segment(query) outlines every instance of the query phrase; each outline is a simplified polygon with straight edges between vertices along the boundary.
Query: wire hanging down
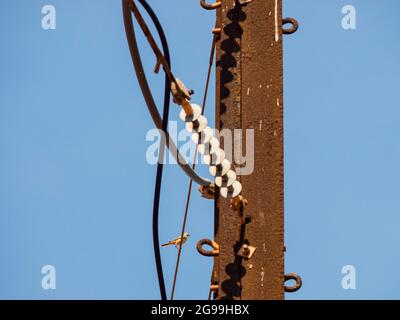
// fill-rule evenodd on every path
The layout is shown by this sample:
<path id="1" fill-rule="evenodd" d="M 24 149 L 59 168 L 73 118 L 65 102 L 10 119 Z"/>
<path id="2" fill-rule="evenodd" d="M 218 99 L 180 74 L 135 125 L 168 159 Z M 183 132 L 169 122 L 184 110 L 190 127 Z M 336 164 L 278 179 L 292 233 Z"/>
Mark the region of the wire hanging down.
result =
<path id="1" fill-rule="evenodd" d="M 128 44 L 137 78 L 145 101 L 156 127 L 164 132 L 166 139 L 165 143 L 183 170 L 190 178 L 181 238 L 185 231 L 193 181 L 204 187 L 213 186 L 210 181 L 197 175 L 195 171 L 195 162 L 198 153 L 202 154 L 204 162 L 210 166 L 209 171 L 214 178 L 215 185 L 219 187 L 219 192 L 222 197 L 236 200 L 241 197 L 242 185 L 237 179 L 236 173 L 232 168 L 231 162 L 227 159 L 224 151 L 220 146 L 219 140 L 215 137 L 212 129 L 207 124 L 207 119 L 204 114 L 212 66 L 215 53 L 216 39 L 215 32 L 213 39 L 209 67 L 205 89 L 202 108 L 198 105 L 189 103 L 192 94 L 179 79 L 175 78 L 170 68 L 170 62 L 167 44 L 164 33 L 155 13 L 145 0 L 138 0 L 152 19 L 162 43 L 164 54 L 160 50 L 145 21 L 133 0 L 122 0 L 125 26 Z M 163 118 L 161 118 L 157 108 L 144 71 L 132 21 L 132 12 L 136 19 L 156 57 L 155 73 L 157 73 L 162 65 L 165 74 L 165 86 Z M 186 129 L 192 133 L 192 139 L 196 144 L 195 158 L 192 167 L 186 162 L 171 139 L 167 128 L 169 105 L 169 89 L 173 97 L 173 101 L 182 107 L 180 117 L 186 124 Z M 160 253 L 159 249 L 158 222 L 160 195 L 163 166 L 159 163 L 157 173 L 153 206 L 153 243 L 162 300 L 166 299 L 165 287 Z M 180 245 L 177 259 L 171 296 L 173 300 L 177 277 L 182 249 L 182 245 Z M 163 144 L 160 149 L 161 160 L 165 150 Z"/>
<path id="2" fill-rule="evenodd" d="M 216 42 L 216 36 L 214 35 L 213 37 L 210 55 L 209 64 L 205 87 L 201 112 L 202 116 L 204 114 L 207 98 L 213 63 L 214 59 Z M 189 206 L 191 195 L 192 190 L 193 180 L 190 180 L 189 183 L 185 209 L 184 217 L 182 225 L 181 238 L 185 232 Z M 171 300 L 175 299 L 174 298 L 175 291 L 177 279 L 177 275 L 179 270 L 179 266 L 182 252 L 182 246 L 179 246 L 176 265 L 175 270 L 173 284 L 171 294 Z M 192 166 L 193 170 L 195 169 L 197 156 L 198 152 L 198 146 L 196 143 L 195 153 Z"/>
<path id="3" fill-rule="evenodd" d="M 163 165 L 162 161 L 159 161 L 157 166 L 153 206 L 153 244 L 160 290 L 160 295 L 162 300 L 167 300 L 161 257 L 160 250 L 158 223 L 160 198 L 163 170 Z M 163 29 L 157 17 L 152 9 L 145 0 L 139 0 L 139 1 L 150 17 L 155 26 L 162 44 L 164 54 L 169 65 L 170 63 L 170 57 L 168 45 Z M 164 102 L 162 123 L 161 128 L 164 133 L 167 129 L 169 115 L 170 97 L 169 89 L 170 87 L 170 78 L 165 74 Z M 159 159 L 163 159 L 165 150 L 165 144 L 160 143 Z M 127 10 L 126 2 L 123 0 L 124 17 L 130 16 L 130 10 Z"/>

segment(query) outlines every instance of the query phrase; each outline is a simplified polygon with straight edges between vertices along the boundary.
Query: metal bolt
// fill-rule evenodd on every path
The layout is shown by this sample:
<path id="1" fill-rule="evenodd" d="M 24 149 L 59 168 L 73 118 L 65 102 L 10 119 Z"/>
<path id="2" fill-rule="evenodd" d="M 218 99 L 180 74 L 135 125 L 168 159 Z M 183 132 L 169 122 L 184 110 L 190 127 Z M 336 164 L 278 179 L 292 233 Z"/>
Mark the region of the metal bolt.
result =
<path id="1" fill-rule="evenodd" d="M 253 1 L 251 0 L 239 0 L 239 2 L 241 5 L 245 5 Z"/>
<path id="2" fill-rule="evenodd" d="M 217 291 L 218 291 L 219 287 L 219 285 L 217 284 L 211 284 L 210 286 L 210 290 L 214 292 Z"/>
<path id="3" fill-rule="evenodd" d="M 217 35 L 221 35 L 221 28 L 214 28 L 212 31 L 213 34 Z"/>

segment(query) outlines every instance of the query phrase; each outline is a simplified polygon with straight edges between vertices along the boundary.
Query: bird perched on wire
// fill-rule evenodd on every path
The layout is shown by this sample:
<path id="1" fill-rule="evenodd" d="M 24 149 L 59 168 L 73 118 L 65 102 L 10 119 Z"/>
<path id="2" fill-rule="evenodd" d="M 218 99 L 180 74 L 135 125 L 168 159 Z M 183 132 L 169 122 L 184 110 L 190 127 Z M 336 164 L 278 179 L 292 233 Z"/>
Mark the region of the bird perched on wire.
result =
<path id="1" fill-rule="evenodd" d="M 180 245 L 185 243 L 187 239 L 190 235 L 186 232 L 184 232 L 182 240 L 180 236 L 168 242 L 161 245 L 163 247 L 169 246 L 171 245 L 175 245 L 178 249 Z"/>

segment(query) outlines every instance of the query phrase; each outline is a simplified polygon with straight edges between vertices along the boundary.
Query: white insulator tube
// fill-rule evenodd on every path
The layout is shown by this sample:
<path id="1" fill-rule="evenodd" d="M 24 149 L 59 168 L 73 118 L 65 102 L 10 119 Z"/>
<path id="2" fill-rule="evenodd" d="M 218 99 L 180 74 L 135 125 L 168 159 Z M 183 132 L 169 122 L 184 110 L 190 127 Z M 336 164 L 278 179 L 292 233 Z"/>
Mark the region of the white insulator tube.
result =
<path id="1" fill-rule="evenodd" d="M 195 104 L 191 104 L 192 109 L 193 111 L 193 115 L 187 116 L 185 110 L 183 109 L 181 109 L 180 114 L 180 119 L 185 122 L 192 122 L 198 119 L 201 115 L 202 111 L 200 106 Z"/>
<path id="2" fill-rule="evenodd" d="M 195 104 L 191 104 L 193 115 L 187 115 L 183 108 L 180 113 L 180 119 L 186 123 L 186 128 L 189 132 L 193 132 L 192 137 L 193 142 L 197 144 L 199 153 L 203 155 L 204 163 L 210 166 L 209 170 L 211 175 L 215 177 L 215 183 L 220 189 L 221 196 L 225 198 L 233 198 L 239 195 L 242 190 L 242 186 L 240 182 L 236 180 L 237 177 L 235 171 L 231 169 L 231 164 L 229 160 L 225 159 L 226 156 L 224 151 L 220 147 L 219 140 L 215 137 L 211 128 L 207 126 L 207 118 L 202 115 L 201 107 Z"/>
<path id="3" fill-rule="evenodd" d="M 218 139 L 214 137 L 212 137 L 209 143 L 203 144 L 198 145 L 198 150 L 200 154 L 206 155 L 210 155 L 215 153 L 219 148 L 220 144 Z"/>
<path id="4" fill-rule="evenodd" d="M 240 194 L 242 190 L 242 186 L 240 182 L 236 180 L 232 185 L 228 187 L 224 187 L 220 188 L 220 193 L 222 197 L 227 198 L 234 198 Z"/>
<path id="5" fill-rule="evenodd" d="M 217 149 L 216 152 L 210 155 L 206 155 L 203 157 L 204 163 L 210 166 L 214 166 L 219 165 L 225 161 L 225 152 L 221 149 Z M 230 165 L 228 161 L 228 163 L 230 169 Z"/>
<path id="6" fill-rule="evenodd" d="M 230 187 L 236 180 L 236 174 L 233 170 L 229 170 L 226 175 L 220 177 L 216 177 L 215 180 L 215 184 L 220 187 Z"/>
<path id="7" fill-rule="evenodd" d="M 211 128 L 207 126 L 204 130 L 198 133 L 193 133 L 192 137 L 192 141 L 196 144 L 205 144 L 209 142 L 213 136 L 213 132 Z"/>
<path id="8" fill-rule="evenodd" d="M 194 132 L 198 133 L 203 131 L 207 126 L 207 120 L 204 116 L 200 115 L 195 121 L 191 122 L 186 122 L 186 129 L 190 132 Z"/>
<path id="9" fill-rule="evenodd" d="M 224 159 L 220 164 L 212 166 L 209 169 L 210 174 L 215 177 L 218 176 L 222 176 L 226 174 L 230 169 L 231 168 L 231 164 L 228 159 Z"/>

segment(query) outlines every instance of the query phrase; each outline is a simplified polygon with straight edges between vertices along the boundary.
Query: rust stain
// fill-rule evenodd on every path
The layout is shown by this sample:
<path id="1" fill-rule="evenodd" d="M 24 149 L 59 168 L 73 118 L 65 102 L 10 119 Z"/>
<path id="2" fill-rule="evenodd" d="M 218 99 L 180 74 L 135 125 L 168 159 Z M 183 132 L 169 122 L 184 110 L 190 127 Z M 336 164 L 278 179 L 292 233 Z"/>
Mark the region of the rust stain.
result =
<path id="1" fill-rule="evenodd" d="M 219 256 L 215 258 L 215 268 L 219 284 L 218 299 L 274 299 L 279 300 L 284 298 L 284 218 L 283 203 L 284 199 L 283 154 L 283 142 L 280 138 L 283 131 L 283 110 L 281 100 L 283 95 L 282 42 L 281 13 L 283 0 L 273 0 L 253 1 L 246 6 L 238 8 L 233 0 L 221 0 L 221 8 L 218 12 L 218 18 L 221 24 L 221 38 L 217 46 L 217 82 L 220 78 L 220 87 L 217 83 L 217 104 L 216 113 L 217 129 L 228 128 L 259 128 L 254 133 L 255 140 L 254 159 L 254 171 L 252 175 L 240 177 L 243 188 L 243 194 L 249 202 L 246 212 L 253 213 L 251 222 L 245 225 L 238 225 L 240 220 L 232 211 L 229 202 L 216 196 L 216 240 L 220 246 Z M 245 241 L 250 245 L 259 248 L 251 259 L 250 264 L 242 261 L 235 254 Z M 250 88 L 259 88 L 252 92 Z"/>

